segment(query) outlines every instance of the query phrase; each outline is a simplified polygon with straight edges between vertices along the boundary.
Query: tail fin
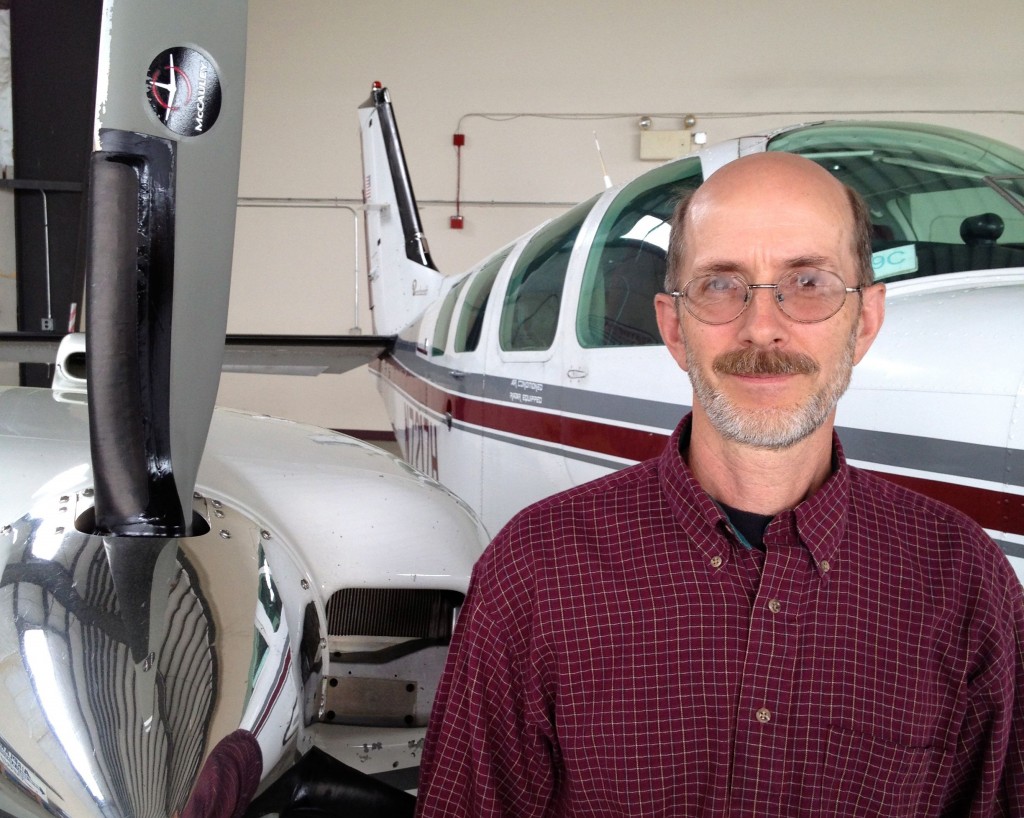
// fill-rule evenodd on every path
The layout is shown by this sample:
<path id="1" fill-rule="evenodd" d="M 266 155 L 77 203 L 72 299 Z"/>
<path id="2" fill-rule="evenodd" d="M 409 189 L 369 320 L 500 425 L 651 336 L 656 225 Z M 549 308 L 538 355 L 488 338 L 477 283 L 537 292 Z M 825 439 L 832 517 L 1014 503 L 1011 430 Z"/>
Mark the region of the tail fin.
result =
<path id="1" fill-rule="evenodd" d="M 420 219 L 388 91 L 375 82 L 370 97 L 359 109 L 362 145 L 363 179 L 367 257 L 371 307 L 375 333 L 392 336 L 416 320 L 440 294 L 444 278 L 437 270 L 430 256 Z"/>

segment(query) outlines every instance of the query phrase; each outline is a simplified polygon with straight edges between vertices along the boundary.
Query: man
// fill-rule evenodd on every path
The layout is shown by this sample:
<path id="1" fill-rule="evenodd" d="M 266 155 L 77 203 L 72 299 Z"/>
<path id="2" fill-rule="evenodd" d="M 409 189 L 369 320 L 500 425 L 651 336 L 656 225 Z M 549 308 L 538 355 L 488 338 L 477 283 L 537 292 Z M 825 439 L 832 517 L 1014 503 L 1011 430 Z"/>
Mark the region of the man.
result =
<path id="1" fill-rule="evenodd" d="M 1000 551 L 978 526 L 954 510 L 847 466 L 833 430 L 836 402 L 883 324 L 884 285 L 871 283 L 868 215 L 861 201 L 818 165 L 796 156 L 768 153 L 737 160 L 721 169 L 675 212 L 666 293 L 656 297 L 657 320 L 667 348 L 694 384 L 694 405 L 660 457 L 545 500 L 519 514 L 497 537 L 476 567 L 433 716 L 423 760 L 420 816 L 664 815 L 681 816 L 1024 816 L 1024 591 Z"/>

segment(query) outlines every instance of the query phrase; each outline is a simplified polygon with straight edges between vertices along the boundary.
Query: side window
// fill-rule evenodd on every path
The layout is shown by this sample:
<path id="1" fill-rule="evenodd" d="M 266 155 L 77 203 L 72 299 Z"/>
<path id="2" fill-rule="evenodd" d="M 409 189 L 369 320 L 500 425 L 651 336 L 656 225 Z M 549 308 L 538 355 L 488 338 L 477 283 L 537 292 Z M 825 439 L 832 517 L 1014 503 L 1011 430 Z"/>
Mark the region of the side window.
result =
<path id="1" fill-rule="evenodd" d="M 550 348 L 554 338 L 567 267 L 573 246 L 582 224 L 597 198 L 593 197 L 552 221 L 531 238 L 516 265 L 504 301 L 501 318 L 499 339 L 501 348 L 507 351 L 538 351 Z"/>
<path id="2" fill-rule="evenodd" d="M 271 632 L 277 632 L 281 625 L 283 604 L 267 563 L 262 545 L 258 550 L 258 600 L 259 606 L 257 612 L 246 702 L 250 697 L 257 678 L 262 671 L 269 648 L 268 639 Z M 258 610 L 262 609 L 264 617 L 260 617 Z"/>
<path id="3" fill-rule="evenodd" d="M 432 342 L 431 355 L 442 355 L 446 347 L 456 302 L 461 291 L 467 279 L 464 279 L 453 286 L 441 304 L 439 311 Z"/>
<path id="4" fill-rule="evenodd" d="M 475 351 L 479 343 L 483 321 L 491 290 L 498 273 L 512 248 L 507 248 L 493 256 L 484 263 L 479 270 L 466 279 L 468 290 L 458 320 L 454 345 L 455 352 L 470 352 Z"/>
<path id="5" fill-rule="evenodd" d="M 603 217 L 587 260 L 577 320 L 577 337 L 584 348 L 653 345 L 662 343 L 656 322 L 653 298 L 663 288 L 669 233 L 669 222 L 676 203 L 685 191 L 698 187 L 703 179 L 698 157 L 690 157 L 641 176 L 622 190 Z"/>
<path id="6" fill-rule="evenodd" d="M 1024 174 L 1024 152 L 982 136 L 938 127 L 908 130 L 893 126 L 836 124 L 785 132 L 771 141 L 768 149 L 799 153 L 819 163 L 841 181 L 861 192 L 868 204 L 872 218 L 873 270 L 876 281 L 891 281 L 948 273 L 1024 266 L 1024 212 L 1001 187 L 999 179 Z"/>

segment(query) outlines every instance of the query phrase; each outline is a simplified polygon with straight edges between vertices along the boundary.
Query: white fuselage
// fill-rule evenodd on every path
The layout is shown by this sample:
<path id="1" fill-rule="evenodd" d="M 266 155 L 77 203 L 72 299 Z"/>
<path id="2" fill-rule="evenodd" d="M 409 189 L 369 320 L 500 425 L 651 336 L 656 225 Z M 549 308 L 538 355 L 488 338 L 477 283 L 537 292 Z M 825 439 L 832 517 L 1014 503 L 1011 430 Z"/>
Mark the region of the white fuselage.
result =
<path id="1" fill-rule="evenodd" d="M 516 511 L 537 500 L 657 453 L 692 401 L 690 383 L 662 346 L 583 349 L 570 334 L 547 355 L 503 355 L 485 319 L 481 344 L 475 352 L 432 356 L 418 352 L 411 333 L 377 369 L 381 391 L 395 424 L 396 436 L 408 461 L 452 489 L 478 511 L 492 536 Z M 1019 525 L 1024 486 L 993 478 L 1012 473 L 1024 456 L 1024 361 L 1011 368 L 991 349 L 1024 349 L 1024 322 L 989 320 L 990 336 L 964 332 L 955 319 L 935 327 L 932 318 L 945 299 L 957 298 L 959 323 L 973 327 L 996 315 L 1024 315 L 1024 271 L 965 274 L 949 278 L 945 289 L 917 281 L 897 282 L 888 288 L 886 325 L 874 348 L 856 370 L 850 389 L 840 403 L 836 424 L 850 462 L 968 508 L 1004 547 L 1024 580 L 1024 532 Z M 1018 526 L 998 515 L 1016 506 Z M 560 319 L 560 326 L 574 327 L 575 317 L 570 311 Z M 956 416 L 975 419 L 967 429 L 954 423 Z M 420 334 L 431 335 L 429 313 Z"/>

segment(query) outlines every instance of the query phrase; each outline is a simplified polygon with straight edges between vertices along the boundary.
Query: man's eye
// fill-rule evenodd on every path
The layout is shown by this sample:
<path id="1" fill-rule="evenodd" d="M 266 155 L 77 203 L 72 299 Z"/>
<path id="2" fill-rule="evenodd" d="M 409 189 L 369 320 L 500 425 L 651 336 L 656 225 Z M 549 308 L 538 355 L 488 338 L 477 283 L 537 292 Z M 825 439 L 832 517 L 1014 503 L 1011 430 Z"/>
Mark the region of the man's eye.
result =
<path id="1" fill-rule="evenodd" d="M 792 279 L 793 286 L 797 289 L 811 289 L 821 287 L 825 282 L 825 274 L 817 270 L 809 270 L 807 271 L 800 271 L 793 274 Z"/>
<path id="2" fill-rule="evenodd" d="M 735 289 L 736 285 L 734 280 L 729 277 L 711 276 L 706 279 L 704 289 L 706 291 L 714 293 L 722 293 Z"/>

